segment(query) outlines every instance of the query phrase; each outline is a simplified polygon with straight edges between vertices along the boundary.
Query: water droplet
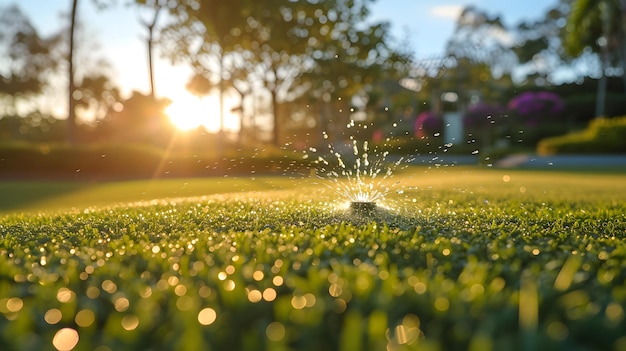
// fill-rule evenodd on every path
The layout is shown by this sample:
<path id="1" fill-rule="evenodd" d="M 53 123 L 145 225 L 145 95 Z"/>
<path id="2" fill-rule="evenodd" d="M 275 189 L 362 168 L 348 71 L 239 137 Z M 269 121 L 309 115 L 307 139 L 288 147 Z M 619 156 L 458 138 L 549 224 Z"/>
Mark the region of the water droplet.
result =
<path id="1" fill-rule="evenodd" d="M 49 310 L 44 314 L 44 319 L 48 324 L 52 325 L 56 324 L 60 322 L 62 318 L 62 312 L 58 309 L 54 308 Z"/>
<path id="2" fill-rule="evenodd" d="M 58 331 L 53 338 L 52 343 L 55 348 L 59 351 L 69 351 L 73 349 L 77 344 L 79 340 L 79 335 L 77 331 L 71 328 L 63 328 Z"/>
<path id="3" fill-rule="evenodd" d="M 266 334 L 267 338 L 273 341 L 279 341 L 283 339 L 286 331 L 284 325 L 279 322 L 272 322 L 267 326 L 266 330 Z"/>
<path id="4" fill-rule="evenodd" d="M 216 319 L 217 315 L 215 310 L 211 308 L 204 308 L 198 313 L 198 317 L 197 318 L 200 324 L 205 325 L 209 325 L 213 323 Z"/>
<path id="5" fill-rule="evenodd" d="M 78 326 L 83 327 L 88 327 L 93 324 L 95 320 L 95 316 L 94 312 L 88 309 L 85 309 L 78 311 L 75 317 L 75 321 Z"/>

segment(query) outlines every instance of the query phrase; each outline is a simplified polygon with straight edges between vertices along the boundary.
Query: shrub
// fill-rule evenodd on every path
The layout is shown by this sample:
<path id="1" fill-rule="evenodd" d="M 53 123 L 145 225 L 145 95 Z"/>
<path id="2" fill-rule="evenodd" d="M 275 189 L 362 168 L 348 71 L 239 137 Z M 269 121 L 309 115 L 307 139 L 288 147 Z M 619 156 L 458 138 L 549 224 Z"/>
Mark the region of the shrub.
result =
<path id="1" fill-rule="evenodd" d="M 558 94 L 546 91 L 532 92 L 528 91 L 518 95 L 511 100 L 508 105 L 509 109 L 513 111 L 522 118 L 525 123 L 529 125 L 535 125 L 546 120 L 554 119 L 559 115 L 563 113 L 565 109 L 565 104 Z"/>
<path id="2" fill-rule="evenodd" d="M 566 134 L 561 136 L 552 137 L 541 140 L 538 144 L 537 151 L 540 154 L 577 153 L 622 153 L 626 152 L 626 143 L 623 142 L 626 140 L 626 116 L 612 118 L 599 118 L 592 121 L 585 130 Z"/>
<path id="3" fill-rule="evenodd" d="M 565 98 L 566 107 L 564 115 L 565 114 L 569 123 L 587 123 L 595 117 L 597 94 L 595 93 L 570 95 Z M 624 94 L 620 92 L 621 93 L 607 93 L 605 104 L 605 117 L 612 117 L 621 116 L 626 114 L 626 102 L 624 99 Z"/>
<path id="4" fill-rule="evenodd" d="M 501 106 L 484 102 L 480 102 L 480 103 L 470 106 L 467 111 L 464 115 L 464 123 L 465 127 L 470 129 L 475 128 L 482 128 L 489 125 L 495 120 L 499 119 L 506 114 L 506 108 Z"/>
<path id="5" fill-rule="evenodd" d="M 418 115 L 415 121 L 415 133 L 416 137 L 421 138 L 428 137 L 432 136 L 437 133 L 441 133 L 443 129 L 443 120 L 437 115 L 433 112 L 429 111 L 424 111 Z"/>
<path id="6" fill-rule="evenodd" d="M 202 176 L 232 174 L 245 175 L 243 174 L 282 172 L 306 167 L 305 162 L 283 152 L 271 150 L 255 152 L 244 152 L 230 148 L 223 150 L 219 156 L 212 152 L 169 150 L 143 144 L 129 144 L 125 143 L 109 144 L 80 144 L 12 142 L 0 145 L 0 177 L 17 178 L 45 178 L 90 179 L 170 177 Z"/>

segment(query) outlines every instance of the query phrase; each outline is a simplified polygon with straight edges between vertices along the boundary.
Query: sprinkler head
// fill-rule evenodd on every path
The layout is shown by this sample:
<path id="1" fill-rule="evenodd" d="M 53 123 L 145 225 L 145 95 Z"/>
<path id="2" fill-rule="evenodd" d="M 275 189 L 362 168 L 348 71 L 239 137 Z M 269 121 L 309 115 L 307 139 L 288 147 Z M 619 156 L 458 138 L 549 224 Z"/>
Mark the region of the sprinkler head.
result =
<path id="1" fill-rule="evenodd" d="M 350 203 L 350 208 L 353 214 L 371 214 L 376 208 L 376 202 L 370 202 L 354 201 Z"/>

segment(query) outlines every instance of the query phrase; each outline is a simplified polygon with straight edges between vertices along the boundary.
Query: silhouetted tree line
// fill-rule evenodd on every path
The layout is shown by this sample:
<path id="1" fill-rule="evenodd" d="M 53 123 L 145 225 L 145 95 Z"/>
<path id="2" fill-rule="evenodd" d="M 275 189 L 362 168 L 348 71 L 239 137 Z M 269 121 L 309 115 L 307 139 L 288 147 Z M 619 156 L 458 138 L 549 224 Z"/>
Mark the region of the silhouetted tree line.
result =
<path id="1" fill-rule="evenodd" d="M 341 126 L 356 114 L 365 121 L 386 123 L 396 119 L 410 108 L 414 116 L 441 103 L 438 97 L 444 92 L 455 91 L 459 98 L 456 108 L 464 108 L 479 101 L 503 103 L 524 90 L 540 89 L 568 92 L 569 96 L 584 95 L 587 103 L 596 106 L 587 118 L 620 112 L 621 105 L 615 99 L 626 91 L 624 72 L 626 65 L 626 6 L 623 1 L 558 0 L 541 18 L 511 26 L 502 19 L 476 7 L 468 6 L 457 19 L 456 28 L 441 58 L 415 59 L 406 43 L 394 43 L 388 22 L 373 22 L 370 17 L 371 0 L 294 1 L 290 0 L 137 0 L 132 3 L 144 15 L 141 20 L 147 32 L 146 43 L 151 91 L 146 95 L 136 92 L 124 98 L 104 69 L 107 65 L 98 57 L 88 57 L 98 70 L 76 64 L 75 49 L 89 44 L 75 35 L 81 24 L 79 6 L 85 1 L 73 0 L 68 17 L 68 27 L 46 37 L 40 35 L 16 4 L 1 10 L 0 47 L 3 53 L 3 64 L 0 70 L 0 98 L 5 102 L 0 123 L 2 137 L 39 139 L 38 133 L 54 133 L 54 138 L 71 141 L 102 140 L 166 143 L 173 131 L 163 111 L 169 102 L 158 98 L 154 83 L 159 77 L 153 65 L 155 50 L 175 63 L 188 64 L 195 71 L 186 88 L 199 96 L 217 92 L 221 98 L 220 121 L 224 127 L 223 96 L 229 91 L 239 97 L 240 105 L 233 110 L 241 117 L 240 139 L 259 134 L 257 117 L 262 110 L 271 116 L 269 140 L 279 146 L 300 129 L 341 132 Z M 56 88 L 52 81 L 68 80 L 67 99 L 68 118 L 62 122 L 44 116 L 36 99 Z M 558 72 L 567 68 L 578 85 L 559 85 Z M 91 0 L 104 11 L 117 5 L 114 0 Z M 397 83 L 403 78 L 413 78 L 414 88 L 408 91 Z M 94 117 L 90 126 L 78 122 L 86 110 Z M 595 91 L 587 91 L 579 86 L 593 86 Z M 615 83 L 615 78 L 624 80 L 621 85 Z"/>

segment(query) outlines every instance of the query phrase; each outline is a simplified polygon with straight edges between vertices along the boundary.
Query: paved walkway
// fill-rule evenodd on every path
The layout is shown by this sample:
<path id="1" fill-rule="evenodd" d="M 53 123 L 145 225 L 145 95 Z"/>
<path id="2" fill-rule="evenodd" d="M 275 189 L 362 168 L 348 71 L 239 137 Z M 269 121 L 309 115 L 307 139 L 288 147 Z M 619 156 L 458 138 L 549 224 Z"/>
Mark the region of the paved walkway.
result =
<path id="1" fill-rule="evenodd" d="M 541 156 L 530 154 L 518 154 L 509 156 L 494 163 L 493 166 L 499 168 L 562 168 L 624 168 L 626 171 L 626 154 L 620 155 L 565 155 Z M 476 165 L 480 162 L 478 155 L 418 155 L 411 158 L 411 163 L 417 165 L 440 166 L 463 165 Z M 390 156 L 386 159 L 393 162 L 400 158 Z"/>
<path id="2" fill-rule="evenodd" d="M 495 166 L 503 168 L 593 168 L 614 168 L 612 167 L 626 168 L 626 155 L 560 155 L 548 156 L 526 155 L 512 155 L 496 162 Z"/>

